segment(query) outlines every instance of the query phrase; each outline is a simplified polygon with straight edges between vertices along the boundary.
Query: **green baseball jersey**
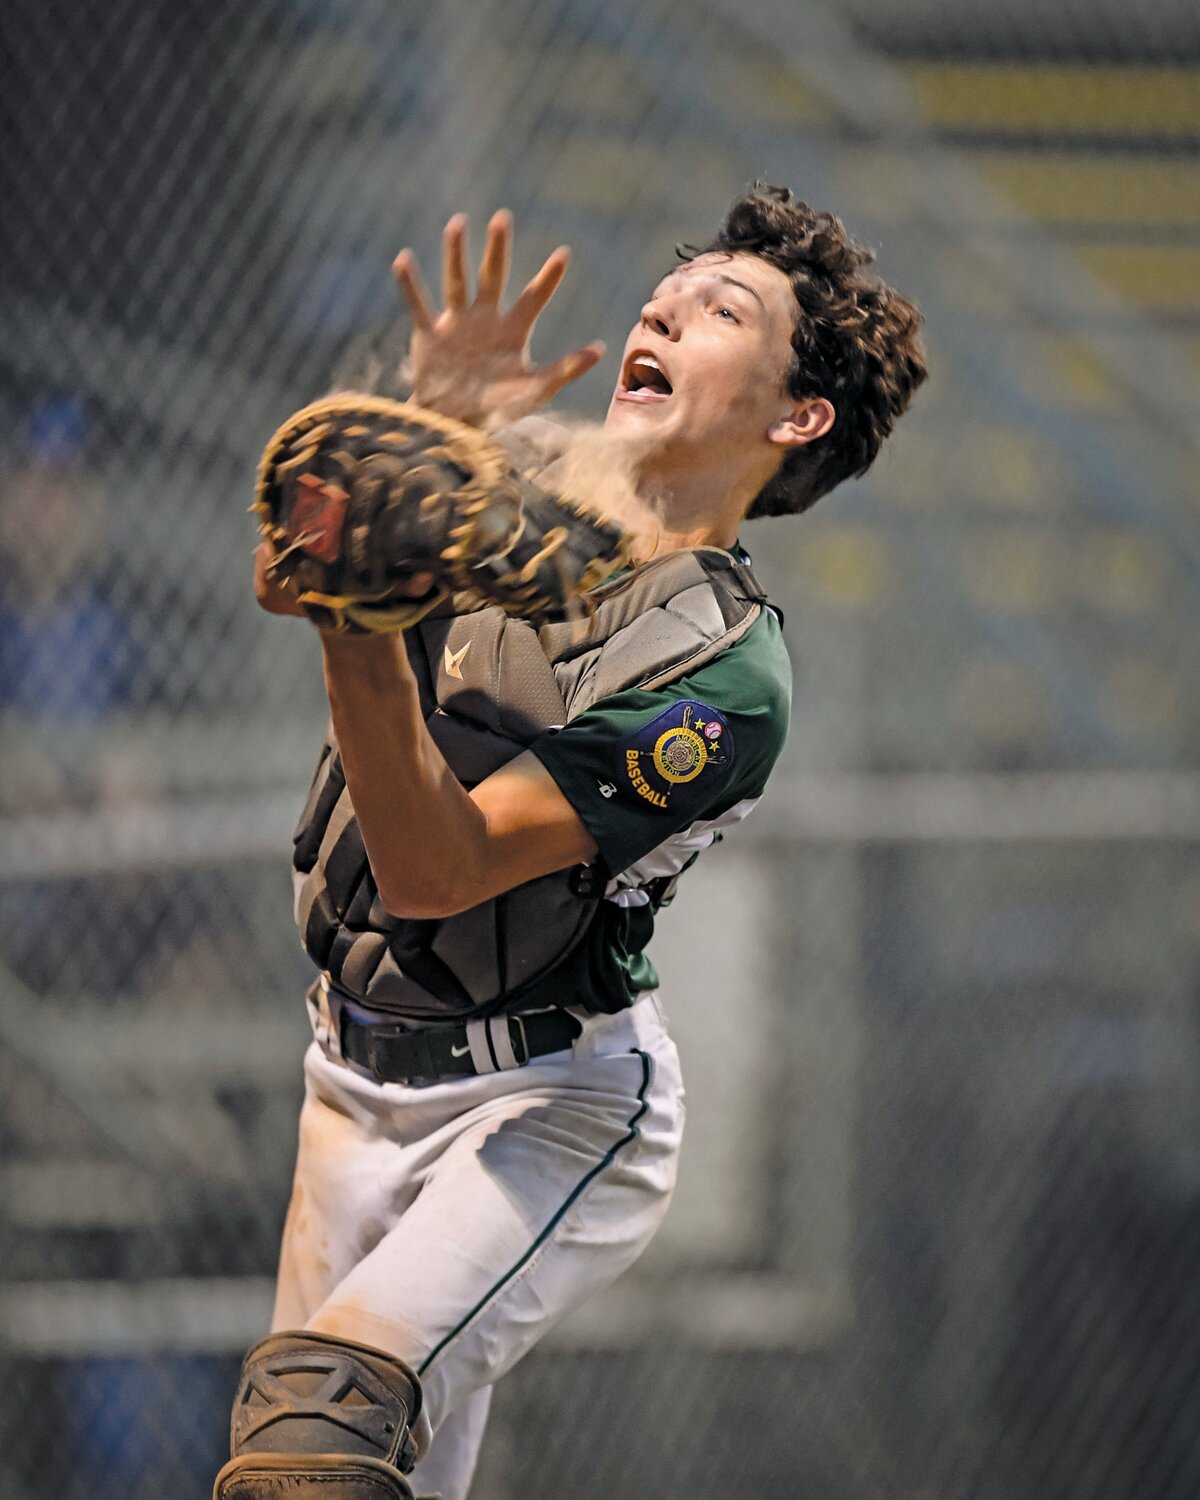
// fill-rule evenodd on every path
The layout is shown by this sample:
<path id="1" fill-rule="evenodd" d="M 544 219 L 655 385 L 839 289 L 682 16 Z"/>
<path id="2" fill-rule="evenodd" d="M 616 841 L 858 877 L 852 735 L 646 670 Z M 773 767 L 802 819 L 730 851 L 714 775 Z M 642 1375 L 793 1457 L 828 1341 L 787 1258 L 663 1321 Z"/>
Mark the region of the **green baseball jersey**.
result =
<path id="1" fill-rule="evenodd" d="M 790 714 L 791 668 L 777 617 L 766 607 L 742 637 L 697 671 L 654 690 L 630 689 L 602 699 L 561 728 L 542 735 L 530 746 L 595 838 L 607 891 L 585 941 L 521 1000 L 525 1009 L 541 1003 L 576 1004 L 597 1011 L 618 1011 L 659 981 L 645 949 L 651 937 L 657 905 L 654 882 L 667 882 L 756 805 L 786 737 Z"/>

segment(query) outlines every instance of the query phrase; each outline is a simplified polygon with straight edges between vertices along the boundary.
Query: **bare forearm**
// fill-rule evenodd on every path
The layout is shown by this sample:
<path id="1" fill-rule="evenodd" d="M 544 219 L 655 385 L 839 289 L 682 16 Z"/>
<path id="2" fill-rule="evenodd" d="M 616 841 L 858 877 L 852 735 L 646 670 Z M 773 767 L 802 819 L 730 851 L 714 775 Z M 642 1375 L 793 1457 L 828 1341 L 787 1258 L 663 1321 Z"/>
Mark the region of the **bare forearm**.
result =
<path id="1" fill-rule="evenodd" d="M 477 884 L 485 857 L 488 832 L 485 816 L 451 772 L 425 727 L 415 680 L 398 636 L 322 635 L 327 691 L 348 787 L 383 904 L 394 914 L 419 917 L 441 915 L 456 904 L 457 891 Z"/>

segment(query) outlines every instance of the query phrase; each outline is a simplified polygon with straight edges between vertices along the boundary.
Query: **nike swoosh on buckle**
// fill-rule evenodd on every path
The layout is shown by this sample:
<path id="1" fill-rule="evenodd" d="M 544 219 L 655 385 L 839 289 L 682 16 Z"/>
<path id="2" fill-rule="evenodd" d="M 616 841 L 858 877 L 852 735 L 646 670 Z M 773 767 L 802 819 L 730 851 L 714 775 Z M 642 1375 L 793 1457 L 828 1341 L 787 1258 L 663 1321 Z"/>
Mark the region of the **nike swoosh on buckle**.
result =
<path id="1" fill-rule="evenodd" d="M 450 1048 L 451 1056 L 457 1058 L 467 1055 L 471 1049 L 469 1043 L 461 1048 L 451 1044 Z"/>

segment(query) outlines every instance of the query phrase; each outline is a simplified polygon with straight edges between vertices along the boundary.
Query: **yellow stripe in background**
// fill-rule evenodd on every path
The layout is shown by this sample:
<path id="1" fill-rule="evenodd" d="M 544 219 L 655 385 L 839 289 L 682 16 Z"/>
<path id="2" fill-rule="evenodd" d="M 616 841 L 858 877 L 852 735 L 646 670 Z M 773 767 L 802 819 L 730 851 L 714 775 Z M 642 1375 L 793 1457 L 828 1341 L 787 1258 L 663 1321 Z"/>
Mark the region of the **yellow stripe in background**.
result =
<path id="1" fill-rule="evenodd" d="M 1084 224 L 1129 225 L 1145 229 L 1200 226 L 1200 163 L 1120 156 L 1087 157 L 1025 153 L 980 153 L 972 158 L 981 174 L 1026 214 L 1049 224 L 1080 225 Z"/>
<path id="2" fill-rule="evenodd" d="M 1084 65 L 916 63 L 903 68 L 929 124 L 941 128 L 1121 135 L 1200 135 L 1200 69 L 1179 67 L 1124 67 Z"/>
<path id="3" fill-rule="evenodd" d="M 1200 312 L 1200 246 L 1129 245 L 1076 246 L 1074 253 L 1089 271 L 1133 305 L 1150 312 Z"/>

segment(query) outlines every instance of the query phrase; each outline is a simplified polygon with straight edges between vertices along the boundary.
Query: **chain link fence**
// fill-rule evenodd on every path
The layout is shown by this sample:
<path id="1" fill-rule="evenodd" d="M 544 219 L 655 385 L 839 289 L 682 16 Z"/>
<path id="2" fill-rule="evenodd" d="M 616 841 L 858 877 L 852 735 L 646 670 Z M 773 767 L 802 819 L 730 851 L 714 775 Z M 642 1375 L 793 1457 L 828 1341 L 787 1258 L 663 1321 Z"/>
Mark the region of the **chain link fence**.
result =
<path id="1" fill-rule="evenodd" d="M 306 967 L 290 925 L 286 848 L 323 723 L 319 659 L 310 633 L 253 609 L 247 501 L 258 447 L 287 411 L 333 384 L 393 375 L 404 343 L 387 267 L 404 243 L 430 268 L 449 212 L 514 208 L 519 277 L 565 240 L 576 261 L 537 338 L 547 355 L 599 335 L 618 347 L 647 287 L 753 177 L 787 182 L 880 248 L 883 273 L 926 307 L 933 380 L 873 471 L 796 522 L 759 522 L 743 537 L 785 614 L 799 674 L 792 734 L 763 811 L 691 875 L 655 946 L 690 1088 L 681 1188 L 664 1230 L 638 1267 L 556 1333 L 499 1386 L 475 1496 L 637 1493 L 857 1500 L 1190 1500 L 1200 1487 L 1200 1150 L 1200 773 L 1200 518 L 1195 481 L 1200 331 L 1200 19 L 1186 0 L 1039 6 L 1032 0 L 860 0 L 827 10 L 795 0 L 479 0 L 418 6 L 381 0 L 14 1 L 0 12 L 0 420 L 0 1078 L 2 1085 L 0 1491 L 23 1500 L 200 1500 L 221 1457 L 239 1354 L 264 1328 L 295 1139 Z M 600 414 L 612 360 L 563 397 L 568 410 Z"/>

